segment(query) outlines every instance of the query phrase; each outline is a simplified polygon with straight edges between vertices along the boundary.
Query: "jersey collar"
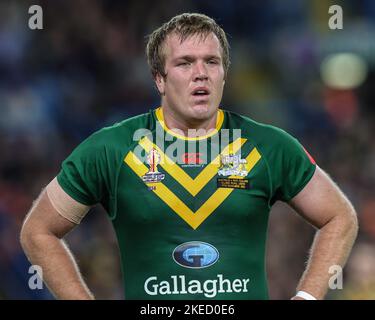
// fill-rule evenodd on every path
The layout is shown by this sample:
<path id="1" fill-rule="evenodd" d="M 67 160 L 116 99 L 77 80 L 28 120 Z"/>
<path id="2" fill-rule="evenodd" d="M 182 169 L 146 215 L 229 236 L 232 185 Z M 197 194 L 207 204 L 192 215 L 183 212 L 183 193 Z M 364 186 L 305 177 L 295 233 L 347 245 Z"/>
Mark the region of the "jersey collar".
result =
<path id="1" fill-rule="evenodd" d="M 183 135 L 176 133 L 168 128 L 164 120 L 163 110 L 161 106 L 155 110 L 156 119 L 162 127 L 166 133 L 183 140 L 193 141 L 196 140 L 201 140 L 206 139 L 216 134 L 221 128 L 223 124 L 224 120 L 224 114 L 223 110 L 219 109 L 218 108 L 217 115 L 215 130 L 212 130 L 209 134 L 197 137 L 187 137 Z"/>

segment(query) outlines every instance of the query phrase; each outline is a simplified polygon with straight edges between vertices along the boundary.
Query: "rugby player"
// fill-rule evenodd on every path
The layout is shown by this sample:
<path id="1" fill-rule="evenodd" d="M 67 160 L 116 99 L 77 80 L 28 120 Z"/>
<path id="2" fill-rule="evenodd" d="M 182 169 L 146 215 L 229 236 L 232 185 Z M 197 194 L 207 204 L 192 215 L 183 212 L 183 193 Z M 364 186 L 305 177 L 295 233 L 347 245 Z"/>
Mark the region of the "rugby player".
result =
<path id="1" fill-rule="evenodd" d="M 150 35 L 146 50 L 150 69 L 161 98 L 161 104 L 148 112 L 107 127 L 93 134 L 80 144 L 62 164 L 61 170 L 42 192 L 27 215 L 21 233 L 21 244 L 31 262 L 42 267 L 44 280 L 57 299 L 94 299 L 94 295 L 83 280 L 74 258 L 63 240 L 64 236 L 79 224 L 91 207 L 101 203 L 114 227 L 118 241 L 121 257 L 125 299 L 268 299 L 267 280 L 265 269 L 265 249 L 269 212 L 274 203 L 279 200 L 287 203 L 317 229 L 307 267 L 292 299 L 323 299 L 327 291 L 330 274 L 328 269 L 334 265 L 344 266 L 357 234 L 357 220 L 355 210 L 343 193 L 294 137 L 276 127 L 259 123 L 247 117 L 222 109 L 220 105 L 230 63 L 228 42 L 224 31 L 213 19 L 201 14 L 181 14 L 168 21 Z"/>

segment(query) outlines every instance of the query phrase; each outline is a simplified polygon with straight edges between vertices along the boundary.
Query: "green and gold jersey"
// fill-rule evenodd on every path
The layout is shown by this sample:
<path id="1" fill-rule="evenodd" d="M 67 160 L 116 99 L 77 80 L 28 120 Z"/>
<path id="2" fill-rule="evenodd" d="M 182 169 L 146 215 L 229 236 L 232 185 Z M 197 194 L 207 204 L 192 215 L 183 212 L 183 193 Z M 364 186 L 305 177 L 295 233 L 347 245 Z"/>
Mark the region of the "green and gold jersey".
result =
<path id="1" fill-rule="evenodd" d="M 164 125 L 162 107 L 96 132 L 79 145 L 63 163 L 58 178 L 59 185 L 73 198 L 86 205 L 102 204 L 108 213 L 115 229 L 120 250 L 125 294 L 125 299 L 268 299 L 265 265 L 265 249 L 268 218 L 271 206 L 278 200 L 288 201 L 300 192 L 312 177 L 316 164 L 296 139 L 280 129 L 268 125 L 260 124 L 250 119 L 231 112 L 219 110 L 217 116 L 217 127 L 206 135 L 198 138 L 187 138 L 170 130 Z"/>

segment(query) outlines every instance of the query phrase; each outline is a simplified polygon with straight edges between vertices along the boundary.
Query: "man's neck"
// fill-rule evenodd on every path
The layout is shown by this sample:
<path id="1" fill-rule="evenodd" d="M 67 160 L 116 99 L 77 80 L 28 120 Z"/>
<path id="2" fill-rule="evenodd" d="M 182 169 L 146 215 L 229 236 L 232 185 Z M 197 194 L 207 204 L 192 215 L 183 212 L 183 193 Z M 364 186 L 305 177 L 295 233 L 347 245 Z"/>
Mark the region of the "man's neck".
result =
<path id="1" fill-rule="evenodd" d="M 162 109 L 164 121 L 167 128 L 173 132 L 179 134 L 183 132 L 185 136 L 190 136 L 193 134 L 197 137 L 205 135 L 212 130 L 216 129 L 217 117 L 217 111 L 211 118 L 204 120 L 195 120 L 187 121 L 187 119 L 181 119 L 167 108 L 163 107 Z"/>

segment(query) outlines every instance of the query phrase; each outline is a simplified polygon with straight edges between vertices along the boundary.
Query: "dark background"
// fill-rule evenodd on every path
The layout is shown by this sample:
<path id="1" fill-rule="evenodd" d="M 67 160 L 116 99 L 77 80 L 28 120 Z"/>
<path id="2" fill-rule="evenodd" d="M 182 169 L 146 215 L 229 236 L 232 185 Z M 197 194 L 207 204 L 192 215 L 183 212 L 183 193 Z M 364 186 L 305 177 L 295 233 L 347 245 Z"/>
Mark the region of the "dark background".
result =
<path id="1" fill-rule="evenodd" d="M 146 35 L 175 15 L 185 12 L 200 12 L 215 18 L 229 35 L 232 63 L 221 108 L 241 113 L 259 121 L 281 127 L 298 138 L 323 169 L 327 171 L 352 201 L 359 215 L 360 233 L 344 274 L 344 290 L 330 290 L 327 299 L 375 299 L 375 145 L 374 140 L 375 116 L 375 1 L 368 0 L 336 1 L 313 0 L 309 1 L 275 0 L 251 1 L 142 1 L 57 0 L 51 1 L 13 1 L 1 0 L 0 5 L 0 299 L 52 299 L 48 290 L 29 290 L 28 283 L 30 266 L 19 245 L 19 232 L 24 217 L 42 188 L 58 173 L 61 161 L 87 136 L 98 129 L 131 116 L 145 112 L 159 105 L 159 97 L 153 85 L 144 54 Z M 112 228 L 103 211 L 96 207 L 67 238 L 84 276 L 97 298 L 106 299 L 122 299 L 122 291 L 117 246 Z M 293 294 L 299 278 L 303 272 L 314 230 L 284 204 L 278 203 L 272 210 L 267 254 L 270 295 L 272 299 L 289 299 Z M 330 30 L 328 7 L 334 4 L 342 5 L 345 24 L 343 30 Z M 41 5 L 44 13 L 43 30 L 30 30 L 28 8 L 33 4 Z"/>

